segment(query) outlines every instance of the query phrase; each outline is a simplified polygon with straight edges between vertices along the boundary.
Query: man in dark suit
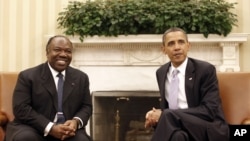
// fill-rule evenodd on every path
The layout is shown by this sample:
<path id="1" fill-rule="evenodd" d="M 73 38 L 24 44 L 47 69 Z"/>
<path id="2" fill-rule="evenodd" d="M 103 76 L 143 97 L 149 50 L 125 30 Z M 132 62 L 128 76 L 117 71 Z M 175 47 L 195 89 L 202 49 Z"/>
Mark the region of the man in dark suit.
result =
<path id="1" fill-rule="evenodd" d="M 47 44 L 46 49 L 47 62 L 44 63 L 32 68 L 20 72 L 14 92 L 13 97 L 13 111 L 15 118 L 13 121 L 8 124 L 6 134 L 6 141 L 55 141 L 59 140 L 72 141 L 89 141 L 90 139 L 85 130 L 85 127 L 92 113 L 92 104 L 90 95 L 88 75 L 83 72 L 69 66 L 72 59 L 72 53 L 73 47 L 71 42 L 67 37 L 60 35 L 50 38 Z M 61 84 L 63 85 L 62 91 L 62 102 L 59 102 L 59 86 L 56 82 L 61 78 L 57 77 L 58 73 L 62 74 Z"/>
<path id="2" fill-rule="evenodd" d="M 229 141 L 229 127 L 225 121 L 221 105 L 221 100 L 219 94 L 218 82 L 215 67 L 209 63 L 191 58 L 187 57 L 187 53 L 189 50 L 190 46 L 187 35 L 181 28 L 171 28 L 165 32 L 163 36 L 163 45 L 162 50 L 169 57 L 170 61 L 159 68 L 156 73 L 161 99 L 161 109 L 152 108 L 146 115 L 145 128 L 154 127 L 155 131 L 151 141 Z M 172 78 L 172 73 L 175 69 L 177 73 L 175 78 Z M 175 87 L 173 84 L 178 79 L 175 92 L 171 90 Z"/>

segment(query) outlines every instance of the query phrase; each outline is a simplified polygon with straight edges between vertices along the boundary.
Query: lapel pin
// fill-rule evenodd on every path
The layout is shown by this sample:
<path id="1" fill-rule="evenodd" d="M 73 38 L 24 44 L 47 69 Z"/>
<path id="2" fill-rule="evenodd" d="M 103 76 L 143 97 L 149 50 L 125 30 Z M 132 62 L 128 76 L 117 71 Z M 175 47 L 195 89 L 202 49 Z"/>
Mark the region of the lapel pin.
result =
<path id="1" fill-rule="evenodd" d="M 189 80 L 192 80 L 192 78 L 189 78 Z"/>

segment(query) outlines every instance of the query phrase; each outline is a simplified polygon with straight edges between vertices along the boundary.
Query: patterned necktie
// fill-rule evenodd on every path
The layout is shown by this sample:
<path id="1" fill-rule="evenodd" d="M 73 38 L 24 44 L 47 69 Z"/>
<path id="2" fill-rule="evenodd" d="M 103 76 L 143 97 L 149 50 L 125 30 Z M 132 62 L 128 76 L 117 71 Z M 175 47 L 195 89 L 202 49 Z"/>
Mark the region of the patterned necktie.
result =
<path id="1" fill-rule="evenodd" d="M 58 95 L 58 106 L 57 119 L 57 123 L 63 123 L 65 120 L 63 113 L 62 107 L 63 91 L 63 83 L 64 85 L 63 75 L 60 73 L 56 76 L 59 77 L 57 86 L 58 88 L 57 87 L 58 91 L 57 89 Z"/>
<path id="2" fill-rule="evenodd" d="M 170 84 L 169 85 L 169 91 L 168 93 L 169 97 L 168 101 L 170 110 L 171 109 L 178 109 L 178 98 L 179 80 L 177 75 L 179 71 L 176 69 L 174 70 L 173 70 Z"/>

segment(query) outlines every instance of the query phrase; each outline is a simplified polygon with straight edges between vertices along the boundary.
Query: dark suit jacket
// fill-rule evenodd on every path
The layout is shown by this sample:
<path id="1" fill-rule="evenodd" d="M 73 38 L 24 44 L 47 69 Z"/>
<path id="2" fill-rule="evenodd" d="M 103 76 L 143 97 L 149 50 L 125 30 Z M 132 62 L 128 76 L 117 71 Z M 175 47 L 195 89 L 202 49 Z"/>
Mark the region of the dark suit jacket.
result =
<path id="1" fill-rule="evenodd" d="M 13 122 L 18 123 L 29 125 L 37 130 L 43 135 L 45 127 L 47 126 L 49 122 L 53 122 L 54 119 L 57 112 L 58 105 L 57 96 L 57 92 L 54 80 L 51 72 L 47 63 L 45 63 L 30 69 L 20 72 L 14 92 L 13 97 L 13 110 L 15 118 Z M 63 110 L 66 120 L 71 119 L 74 117 L 80 117 L 85 127 L 89 119 L 92 114 L 92 103 L 90 95 L 89 86 L 89 80 L 87 75 L 83 72 L 68 66 L 66 70 L 66 75 L 64 83 L 63 100 Z M 14 135 L 16 129 L 12 127 L 13 131 L 8 131 Z M 10 124 L 13 125 L 18 125 L 16 124 Z"/>
<path id="2" fill-rule="evenodd" d="M 216 70 L 214 66 L 206 62 L 201 61 L 190 58 L 188 60 L 186 69 L 185 82 L 185 89 L 188 107 L 188 109 L 180 109 L 179 111 L 186 113 L 185 116 L 191 115 L 197 117 L 204 120 L 204 124 L 209 123 L 208 129 L 211 129 L 208 132 L 209 140 L 213 141 L 217 140 L 221 141 L 225 139 L 220 140 L 220 137 L 228 136 L 228 126 L 224 120 L 224 116 L 221 105 L 221 100 L 219 94 L 218 82 L 216 74 Z M 169 62 L 164 65 L 157 70 L 156 74 L 161 97 L 161 110 L 168 108 L 168 103 L 165 98 L 165 82 L 167 73 L 171 64 Z"/>

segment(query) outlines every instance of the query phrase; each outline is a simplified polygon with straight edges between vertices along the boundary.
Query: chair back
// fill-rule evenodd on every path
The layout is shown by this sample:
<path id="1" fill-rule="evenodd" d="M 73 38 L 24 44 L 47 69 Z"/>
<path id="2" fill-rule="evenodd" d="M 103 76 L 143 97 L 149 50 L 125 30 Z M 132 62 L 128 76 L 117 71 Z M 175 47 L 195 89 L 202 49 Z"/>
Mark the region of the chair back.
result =
<path id="1" fill-rule="evenodd" d="M 14 119 L 12 107 L 12 98 L 14 89 L 17 81 L 18 73 L 16 72 L 0 72 L 0 110 L 6 112 L 9 119 L 9 120 L 13 120 Z"/>
<path id="2" fill-rule="evenodd" d="M 233 125 L 240 124 L 244 124 L 245 120 L 248 119 L 250 120 L 250 72 L 232 72 L 228 73 L 222 72 L 224 73 L 217 73 L 219 83 L 220 95 L 222 100 L 222 104 L 225 116 L 226 119 L 229 124 Z"/>

